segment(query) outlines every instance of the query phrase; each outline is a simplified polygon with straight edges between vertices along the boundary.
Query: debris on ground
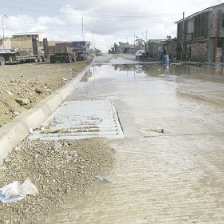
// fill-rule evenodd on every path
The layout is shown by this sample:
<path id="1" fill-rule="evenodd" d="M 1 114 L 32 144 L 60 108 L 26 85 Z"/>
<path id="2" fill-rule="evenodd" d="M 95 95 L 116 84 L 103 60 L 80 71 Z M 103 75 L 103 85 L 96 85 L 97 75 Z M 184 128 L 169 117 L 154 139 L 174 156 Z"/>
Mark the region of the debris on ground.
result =
<path id="1" fill-rule="evenodd" d="M 57 133 L 63 130 L 63 128 L 57 128 L 53 129 L 43 129 L 42 133 L 45 134 L 53 133 Z"/>
<path id="2" fill-rule="evenodd" d="M 99 176 L 95 176 L 96 179 L 104 183 L 109 183 L 111 182 L 107 179 Z"/>
<path id="3" fill-rule="evenodd" d="M 28 178 L 24 181 L 25 182 L 21 184 L 17 181 L 14 181 L 14 182 L 7 185 L 0 189 L 0 201 L 4 203 L 10 203 L 15 202 L 22 199 L 27 195 L 34 195 L 38 194 L 38 190 L 34 184 L 33 184 L 29 178 Z"/>
<path id="4" fill-rule="evenodd" d="M 42 94 L 43 92 L 43 90 L 39 89 L 35 89 L 35 92 L 39 94 Z"/>
<path id="5" fill-rule="evenodd" d="M 26 98 L 18 98 L 14 100 L 21 106 L 25 106 L 29 104 L 30 102 L 30 100 Z"/>
<path id="6" fill-rule="evenodd" d="M 149 130 L 157 133 L 165 133 L 165 130 L 163 129 L 151 129 Z"/>
<path id="7" fill-rule="evenodd" d="M 25 224 L 36 223 L 42 223 L 42 221 L 49 213 L 54 211 L 61 207 L 64 202 L 78 197 L 83 197 L 84 192 L 90 191 L 98 182 L 95 176 L 106 176 L 111 169 L 114 159 L 114 155 L 111 148 L 106 145 L 102 139 L 86 139 L 75 141 L 32 141 L 25 140 L 22 144 L 16 147 L 4 161 L 3 165 L 0 170 L 0 186 L 4 186 L 16 180 L 21 183 L 28 177 L 32 180 L 32 182 L 37 188 L 39 192 L 38 196 L 28 195 L 21 200 L 14 203 L 0 203 L 0 223 L 21 223 Z"/>

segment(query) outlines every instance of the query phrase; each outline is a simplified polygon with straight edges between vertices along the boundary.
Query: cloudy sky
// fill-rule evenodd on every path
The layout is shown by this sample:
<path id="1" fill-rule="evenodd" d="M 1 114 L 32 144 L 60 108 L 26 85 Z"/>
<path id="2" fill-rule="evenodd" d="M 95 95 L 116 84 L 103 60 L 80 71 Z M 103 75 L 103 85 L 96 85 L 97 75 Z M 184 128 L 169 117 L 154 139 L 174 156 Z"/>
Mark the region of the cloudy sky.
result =
<path id="1" fill-rule="evenodd" d="M 61 40 L 65 41 L 76 40 L 82 40 L 82 35 L 81 20 L 83 17 L 84 25 L 84 39 L 92 42 L 99 49 L 106 51 L 112 46 L 114 42 L 121 41 L 128 41 L 133 44 L 134 38 L 134 33 L 140 38 L 146 38 L 146 29 L 148 39 L 163 39 L 169 35 L 176 37 L 176 26 L 174 22 L 181 19 L 183 10 L 186 16 L 211 6 L 224 2 L 221 0 L 134 0 L 40 0 L 36 1 L 26 0 L 16 0 L 10 1 L 0 0 L 1 5 L 0 12 L 1 15 L 8 15 L 3 17 L 6 37 L 15 33 L 30 32 L 41 32 L 50 40 Z"/>

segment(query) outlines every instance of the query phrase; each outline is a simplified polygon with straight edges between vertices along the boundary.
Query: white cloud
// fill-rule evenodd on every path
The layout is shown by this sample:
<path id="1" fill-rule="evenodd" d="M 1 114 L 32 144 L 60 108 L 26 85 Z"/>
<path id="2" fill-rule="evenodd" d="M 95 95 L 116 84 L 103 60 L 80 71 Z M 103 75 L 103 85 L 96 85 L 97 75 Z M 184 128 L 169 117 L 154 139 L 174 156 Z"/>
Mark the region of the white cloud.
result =
<path id="1" fill-rule="evenodd" d="M 42 16 L 37 19 L 37 23 L 44 25 L 50 24 L 57 25 L 65 25 L 65 22 L 61 19 L 55 16 L 55 17 L 46 16 Z"/>
<path id="2" fill-rule="evenodd" d="M 25 15 L 16 15 L 5 18 L 5 26 L 6 34 L 9 35 L 20 32 L 27 32 L 31 31 L 36 32 L 42 32 L 51 40 L 78 40 L 82 39 L 81 24 L 81 18 L 84 18 L 84 23 L 85 39 L 92 41 L 93 38 L 96 46 L 97 47 L 106 50 L 113 45 L 114 42 L 119 40 L 124 41 L 128 40 L 132 42 L 134 33 L 139 36 L 145 37 L 145 30 L 148 29 L 148 37 L 153 39 L 164 38 L 168 35 L 176 36 L 176 25 L 173 23 L 182 17 L 182 12 L 185 11 L 186 16 L 215 4 L 224 2 L 220 0 L 169 0 L 171 1 L 163 0 L 143 0 L 139 1 L 133 0 L 84 0 L 60 0 L 62 6 L 51 16 L 42 14 L 36 17 Z"/>

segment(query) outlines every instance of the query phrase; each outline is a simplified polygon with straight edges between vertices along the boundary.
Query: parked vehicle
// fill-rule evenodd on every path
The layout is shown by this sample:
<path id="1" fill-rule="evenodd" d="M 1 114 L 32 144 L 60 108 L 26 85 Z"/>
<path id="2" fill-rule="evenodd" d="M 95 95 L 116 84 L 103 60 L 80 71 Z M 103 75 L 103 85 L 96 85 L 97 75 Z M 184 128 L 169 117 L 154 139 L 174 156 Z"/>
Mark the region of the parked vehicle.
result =
<path id="1" fill-rule="evenodd" d="M 88 50 L 89 47 L 87 42 L 85 41 L 74 41 L 76 42 L 72 42 L 71 48 L 72 47 L 74 54 L 75 52 L 77 56 L 77 60 L 87 60 L 88 58 L 88 52 L 89 48 Z"/>
<path id="2" fill-rule="evenodd" d="M 15 52 L 11 51 L 13 50 L 7 49 L 0 49 L 0 65 L 5 65 L 6 62 L 13 63 L 13 61 L 16 61 L 16 56 Z"/>
<path id="3" fill-rule="evenodd" d="M 146 57 L 146 53 L 145 50 L 138 50 L 136 53 L 136 60 L 143 59 Z"/>
<path id="4" fill-rule="evenodd" d="M 71 43 L 67 42 L 61 42 L 63 43 L 58 43 L 54 46 L 50 46 L 49 45 L 48 50 L 50 57 L 50 61 L 51 63 L 62 62 L 71 63 L 73 60 L 75 63 L 76 59 L 76 53 L 74 53 L 72 48 L 71 47 Z"/>
<path id="5" fill-rule="evenodd" d="M 7 63 L 12 64 L 12 63 L 23 62 L 31 62 L 29 61 L 40 62 L 45 61 L 46 57 L 46 51 L 45 53 L 46 43 L 45 45 L 40 47 L 40 42 L 35 38 L 24 36 L 18 37 L 20 38 L 15 37 L 11 38 L 11 45 L 12 49 L 0 49 L 0 65 L 3 65 Z M 44 41 L 42 41 L 47 43 L 47 39 L 44 39 Z"/>

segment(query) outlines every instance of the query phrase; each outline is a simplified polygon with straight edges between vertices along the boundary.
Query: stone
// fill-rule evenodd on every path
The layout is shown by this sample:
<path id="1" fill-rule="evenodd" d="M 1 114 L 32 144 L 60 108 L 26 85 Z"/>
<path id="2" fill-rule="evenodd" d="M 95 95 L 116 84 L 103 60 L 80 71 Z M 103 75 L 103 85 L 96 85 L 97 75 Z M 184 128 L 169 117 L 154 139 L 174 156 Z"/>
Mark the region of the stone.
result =
<path id="1" fill-rule="evenodd" d="M 30 102 L 30 100 L 26 98 L 18 98 L 14 100 L 21 106 L 24 106 L 29 104 Z"/>
<path id="2" fill-rule="evenodd" d="M 35 89 L 35 92 L 38 94 L 42 94 L 44 92 L 40 89 Z"/>

